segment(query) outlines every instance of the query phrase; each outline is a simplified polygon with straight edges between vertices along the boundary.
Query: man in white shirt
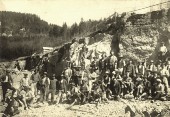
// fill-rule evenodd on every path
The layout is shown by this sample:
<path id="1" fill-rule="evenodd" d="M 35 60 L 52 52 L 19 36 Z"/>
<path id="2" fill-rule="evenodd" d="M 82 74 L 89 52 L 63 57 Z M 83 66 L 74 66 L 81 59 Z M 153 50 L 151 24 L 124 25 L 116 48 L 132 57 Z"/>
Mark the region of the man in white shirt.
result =
<path id="1" fill-rule="evenodd" d="M 68 83 L 69 83 L 72 76 L 72 69 L 68 66 L 64 73 L 66 79 Z"/>
<path id="2" fill-rule="evenodd" d="M 112 72 L 115 66 L 115 64 L 117 61 L 117 57 L 115 56 L 113 51 L 111 52 L 110 52 L 109 65 L 110 71 Z"/>
<path id="3" fill-rule="evenodd" d="M 167 49 L 165 45 L 164 46 L 164 41 L 163 43 L 162 41 L 161 46 L 159 49 L 160 54 L 160 58 L 162 61 L 165 60 L 165 56 L 167 52 Z"/>
<path id="4" fill-rule="evenodd" d="M 44 75 L 41 81 L 41 97 L 42 101 L 41 99 L 42 102 L 46 100 L 48 99 L 46 98 L 47 96 L 48 91 L 49 93 L 50 80 L 47 76 L 47 72 L 44 72 Z"/>
<path id="5" fill-rule="evenodd" d="M 26 89 L 26 88 L 30 86 L 30 79 L 28 78 L 28 74 L 26 73 L 24 73 L 24 77 L 21 79 L 20 83 L 21 89 L 22 87 L 25 91 Z"/>
<path id="6" fill-rule="evenodd" d="M 160 69 L 160 72 L 161 76 L 165 76 L 169 77 L 169 70 L 167 70 L 167 68 L 165 64 L 164 63 L 161 71 Z"/>

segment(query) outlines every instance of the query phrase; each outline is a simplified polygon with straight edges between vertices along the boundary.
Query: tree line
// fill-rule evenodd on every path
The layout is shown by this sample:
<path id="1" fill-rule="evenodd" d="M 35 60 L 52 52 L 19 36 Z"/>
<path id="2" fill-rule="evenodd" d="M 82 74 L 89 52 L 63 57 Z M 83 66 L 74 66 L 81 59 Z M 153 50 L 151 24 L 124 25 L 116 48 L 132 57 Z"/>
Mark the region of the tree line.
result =
<path id="1" fill-rule="evenodd" d="M 40 51 L 43 46 L 50 46 L 54 47 L 61 44 L 65 42 L 71 41 L 74 37 L 82 37 L 105 27 L 107 22 L 103 19 L 96 21 L 98 20 L 93 20 L 89 19 L 88 21 L 84 21 L 82 17 L 80 23 L 74 23 L 73 25 L 69 26 L 65 23 L 61 26 L 53 24 L 49 24 L 45 21 L 44 21 L 38 16 L 34 14 L 22 13 L 13 12 L 7 11 L 0 11 L 0 37 L 1 35 L 0 42 L 0 58 L 7 59 L 11 59 L 16 58 L 21 56 L 25 56 L 33 54 L 35 52 Z"/>

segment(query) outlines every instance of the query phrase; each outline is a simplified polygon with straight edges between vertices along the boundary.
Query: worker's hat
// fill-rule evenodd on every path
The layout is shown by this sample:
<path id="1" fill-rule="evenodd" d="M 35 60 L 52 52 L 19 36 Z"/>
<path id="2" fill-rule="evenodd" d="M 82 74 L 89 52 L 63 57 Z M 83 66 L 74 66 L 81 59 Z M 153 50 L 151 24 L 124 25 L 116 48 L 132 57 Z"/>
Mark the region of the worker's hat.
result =
<path id="1" fill-rule="evenodd" d="M 47 72 L 44 72 L 44 75 L 47 75 Z"/>
<path id="2" fill-rule="evenodd" d="M 156 80 L 157 82 L 161 82 L 161 80 L 159 79 Z"/>

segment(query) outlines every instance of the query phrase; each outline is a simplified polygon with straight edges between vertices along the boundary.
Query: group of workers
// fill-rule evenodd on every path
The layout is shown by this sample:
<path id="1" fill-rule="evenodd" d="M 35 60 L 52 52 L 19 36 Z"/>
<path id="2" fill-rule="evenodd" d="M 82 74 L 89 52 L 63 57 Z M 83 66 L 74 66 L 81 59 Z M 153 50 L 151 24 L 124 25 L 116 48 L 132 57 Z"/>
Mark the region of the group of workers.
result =
<path id="1" fill-rule="evenodd" d="M 4 111 L 4 115 L 14 115 L 14 112 L 18 112 L 18 107 L 23 105 L 25 109 L 29 109 L 34 102 L 40 103 L 49 102 L 49 104 L 70 103 L 68 104 L 74 105 L 75 103 L 82 104 L 89 103 L 93 103 L 108 102 L 108 100 L 118 100 L 121 98 L 133 98 L 137 100 L 141 100 L 152 99 L 152 101 L 159 100 L 166 100 L 167 95 L 168 97 L 169 89 L 168 91 L 170 80 L 170 61 L 160 60 L 157 63 L 152 60 L 149 63 L 145 60 L 135 63 L 132 60 L 126 61 L 121 54 L 117 58 L 112 50 L 109 56 L 106 56 L 106 53 L 103 53 L 100 58 L 93 56 L 90 60 L 90 64 L 88 68 L 83 66 L 83 59 L 79 66 L 75 66 L 75 64 L 70 61 L 66 67 L 63 71 L 60 77 L 58 77 L 54 74 L 49 76 L 46 71 L 41 74 L 37 66 L 31 76 L 24 72 L 24 76 L 20 81 L 20 88 L 16 90 L 13 86 L 13 80 L 10 75 L 10 71 L 8 69 L 5 74 L 2 78 L 1 82 L 3 94 L 3 100 L 1 101 L 8 103 L 8 105 Z M 6 96 L 8 91 L 12 91 L 10 95 Z M 167 51 L 166 48 L 161 48 L 163 49 L 159 51 Z M 18 102 L 18 106 L 14 103 L 14 102 Z M 163 58 L 164 54 L 161 54 Z"/>

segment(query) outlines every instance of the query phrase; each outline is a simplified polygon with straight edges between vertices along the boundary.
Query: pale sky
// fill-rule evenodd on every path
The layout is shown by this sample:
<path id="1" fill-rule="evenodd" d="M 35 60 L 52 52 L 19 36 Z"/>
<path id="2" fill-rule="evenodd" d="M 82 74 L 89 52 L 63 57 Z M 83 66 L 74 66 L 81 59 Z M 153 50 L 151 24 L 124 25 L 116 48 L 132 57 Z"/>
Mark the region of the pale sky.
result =
<path id="1" fill-rule="evenodd" d="M 73 24 L 75 22 L 79 23 L 81 18 L 85 20 L 91 19 L 94 20 L 98 20 L 102 18 L 106 18 L 111 15 L 115 12 L 122 13 L 120 12 L 125 12 L 145 7 L 150 5 L 151 4 L 155 4 L 166 0 L 150 0 L 153 1 L 147 0 L 0 0 L 0 11 L 12 11 L 24 13 L 30 13 L 38 15 L 40 18 L 50 23 L 56 24 L 61 26 L 65 21 L 69 26 Z M 143 12 L 145 11 L 141 11 L 139 12 Z"/>

